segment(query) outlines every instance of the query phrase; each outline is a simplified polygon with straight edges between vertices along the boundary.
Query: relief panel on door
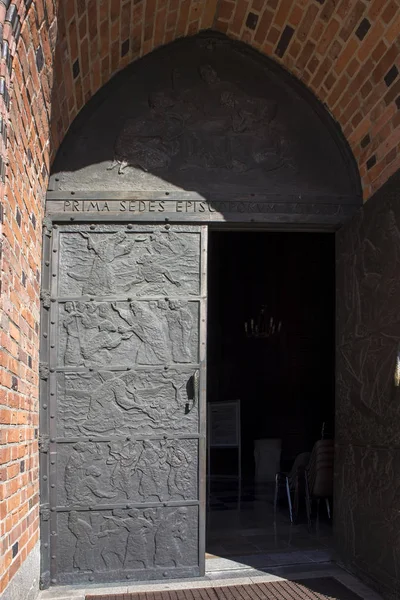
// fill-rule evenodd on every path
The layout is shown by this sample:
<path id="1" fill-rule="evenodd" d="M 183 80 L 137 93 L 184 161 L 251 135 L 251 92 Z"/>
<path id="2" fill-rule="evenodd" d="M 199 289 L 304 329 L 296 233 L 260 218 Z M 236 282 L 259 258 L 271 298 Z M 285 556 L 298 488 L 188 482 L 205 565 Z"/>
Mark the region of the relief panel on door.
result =
<path id="1" fill-rule="evenodd" d="M 42 472 L 42 565 L 49 565 L 45 575 L 53 583 L 117 581 L 121 579 L 146 579 L 200 575 L 204 568 L 204 547 L 199 547 L 204 519 L 204 491 L 201 484 L 204 465 L 205 431 L 204 415 L 205 373 L 205 324 L 206 228 L 201 226 L 97 225 L 74 225 L 55 226 L 52 242 L 52 289 L 42 294 L 44 318 L 48 318 L 48 365 L 41 365 L 42 413 L 40 448 Z"/>
<path id="2" fill-rule="evenodd" d="M 198 388 L 199 370 L 181 370 L 174 368 L 165 369 L 155 368 L 151 370 L 79 372 L 58 373 L 57 380 L 58 414 L 57 425 L 57 435 L 63 437 L 75 437 L 83 435 L 97 436 L 166 434 L 181 433 L 198 433 Z M 106 412 L 108 419 L 103 419 Z"/>
<path id="3" fill-rule="evenodd" d="M 196 500 L 198 496 L 197 481 L 198 451 L 198 441 L 193 439 L 163 439 L 127 440 L 115 440 L 107 442 L 72 443 L 60 444 L 57 468 L 57 504 L 63 506 L 72 506 L 77 505 L 85 507 L 101 504 L 124 504 L 128 501 L 138 503 L 148 503 L 187 500 Z"/>
<path id="4" fill-rule="evenodd" d="M 65 367 L 84 366 L 88 367 L 153 365 L 198 363 L 199 302 L 194 301 L 190 302 L 174 299 L 160 299 L 148 301 L 139 300 L 122 302 L 93 302 L 69 301 L 59 304 L 59 343 L 58 364 Z"/>
<path id="5" fill-rule="evenodd" d="M 108 581 L 111 574 L 117 579 L 150 579 L 153 571 L 161 571 L 166 578 L 173 571 L 175 576 L 197 566 L 199 561 L 198 544 L 198 506 L 185 506 L 184 507 L 115 509 L 100 511 L 75 511 L 59 513 L 57 517 L 58 524 L 57 561 L 58 572 L 62 573 L 59 579 L 60 583 L 67 583 L 90 580 L 95 577 L 96 581 Z"/>
<path id="6" fill-rule="evenodd" d="M 133 296 L 157 296 L 161 295 L 186 296 L 199 295 L 200 236 L 198 232 L 191 233 L 188 226 L 184 232 L 168 232 L 162 229 L 152 230 L 136 227 L 134 231 L 120 230 L 116 232 L 96 232 L 82 230 L 60 235 L 60 249 L 62 257 L 62 269 L 59 282 L 59 296 L 112 296 L 126 294 Z"/>

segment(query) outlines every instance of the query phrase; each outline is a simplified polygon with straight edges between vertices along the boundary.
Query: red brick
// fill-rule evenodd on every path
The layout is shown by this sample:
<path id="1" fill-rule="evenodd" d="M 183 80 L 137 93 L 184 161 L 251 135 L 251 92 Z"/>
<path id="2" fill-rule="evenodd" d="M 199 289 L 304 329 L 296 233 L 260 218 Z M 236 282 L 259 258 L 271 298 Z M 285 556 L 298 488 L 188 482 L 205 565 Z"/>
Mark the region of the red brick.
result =
<path id="1" fill-rule="evenodd" d="M 334 18 L 328 25 L 317 47 L 317 52 L 323 55 L 326 53 L 338 30 L 340 25 Z"/>
<path id="2" fill-rule="evenodd" d="M 377 83 L 385 76 L 387 72 L 392 66 L 398 58 L 398 48 L 394 43 L 388 50 L 378 64 L 372 74 L 372 82 Z"/>
<path id="3" fill-rule="evenodd" d="M 357 41 L 353 37 L 347 44 L 342 51 L 337 60 L 335 65 L 335 69 L 336 73 L 341 74 L 345 69 L 354 56 L 358 45 Z"/>
<path id="4" fill-rule="evenodd" d="M 235 3 L 232 1 L 226 0 L 222 0 L 219 6 L 218 17 L 220 19 L 228 21 L 230 20 L 233 14 L 235 7 Z"/>
<path id="5" fill-rule="evenodd" d="M 355 29 L 362 16 L 366 9 L 365 4 L 360 0 L 358 0 L 349 15 L 345 22 L 344 26 L 340 33 L 340 37 L 344 40 L 342 41 L 347 41 L 351 34 Z"/>
<path id="6" fill-rule="evenodd" d="M 371 52 L 375 47 L 380 45 L 379 43 L 383 34 L 384 28 L 380 20 L 374 24 L 366 37 L 363 41 L 358 52 L 358 57 L 360 61 L 365 61 Z M 376 49 L 376 54 L 378 54 L 380 50 Z"/>
<path id="7" fill-rule="evenodd" d="M 279 30 L 272 26 L 267 37 L 267 40 L 272 44 L 276 44 L 279 38 L 280 34 Z"/>
<path id="8" fill-rule="evenodd" d="M 288 18 L 291 7 L 293 3 L 293 0 L 281 0 L 278 6 L 278 9 L 275 16 L 274 23 L 278 28 L 282 29 L 285 23 Z"/>
<path id="9" fill-rule="evenodd" d="M 393 0 L 390 0 L 386 5 L 385 9 L 382 13 L 381 18 L 384 22 L 385 24 L 389 24 L 398 11 L 399 9 L 398 3 Z"/>
<path id="10" fill-rule="evenodd" d="M 273 13 L 267 8 L 266 8 L 258 24 L 254 38 L 257 43 L 262 44 L 265 40 L 271 24 L 273 17 Z"/>
<path id="11" fill-rule="evenodd" d="M 400 32 L 400 14 L 399 14 L 388 28 L 385 34 L 385 38 L 389 44 L 393 43 L 396 40 L 398 40 Z"/>
<path id="12" fill-rule="evenodd" d="M 304 17 L 297 31 L 296 35 L 301 42 L 306 40 L 313 23 L 318 13 L 318 8 L 314 4 L 310 4 L 308 8 Z"/>
<path id="13" fill-rule="evenodd" d="M 311 56 L 315 49 L 315 44 L 311 42 L 307 42 L 304 47 L 296 63 L 296 67 L 300 69 L 304 69 Z"/>

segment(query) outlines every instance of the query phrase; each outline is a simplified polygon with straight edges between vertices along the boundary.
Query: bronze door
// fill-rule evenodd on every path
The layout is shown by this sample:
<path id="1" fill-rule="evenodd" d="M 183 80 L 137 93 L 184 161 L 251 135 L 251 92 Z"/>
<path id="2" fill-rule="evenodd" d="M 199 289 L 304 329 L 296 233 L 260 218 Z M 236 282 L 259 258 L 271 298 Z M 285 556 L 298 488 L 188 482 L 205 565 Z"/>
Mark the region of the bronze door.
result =
<path id="1" fill-rule="evenodd" d="M 42 350 L 41 381 L 41 455 L 42 583 L 64 584 L 90 581 L 99 582 L 193 576 L 204 574 L 204 507 L 206 272 L 206 226 L 175 225 L 82 225 L 54 225 L 48 246 L 49 291 L 43 290 L 42 331 L 47 329 Z"/>

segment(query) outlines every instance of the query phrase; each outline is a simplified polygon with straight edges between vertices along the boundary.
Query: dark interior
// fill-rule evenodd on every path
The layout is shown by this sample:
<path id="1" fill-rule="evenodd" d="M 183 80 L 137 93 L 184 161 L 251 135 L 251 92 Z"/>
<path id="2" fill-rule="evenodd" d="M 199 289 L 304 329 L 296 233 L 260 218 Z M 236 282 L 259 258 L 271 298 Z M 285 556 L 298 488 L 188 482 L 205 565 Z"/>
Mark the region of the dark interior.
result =
<path id="1" fill-rule="evenodd" d="M 281 470 L 289 470 L 298 453 L 311 450 L 315 442 L 320 439 L 323 422 L 326 436 L 332 437 L 334 424 L 334 346 L 335 300 L 334 235 L 325 233 L 210 232 L 208 311 L 208 402 L 241 400 L 242 476 L 246 483 L 254 479 L 254 439 L 277 438 L 282 439 Z M 236 449 L 211 449 L 210 475 L 235 475 L 237 468 Z M 244 323 L 256 322 L 262 305 L 266 305 L 267 322 L 272 317 L 275 323 L 282 322 L 280 332 L 268 337 L 247 337 Z"/>

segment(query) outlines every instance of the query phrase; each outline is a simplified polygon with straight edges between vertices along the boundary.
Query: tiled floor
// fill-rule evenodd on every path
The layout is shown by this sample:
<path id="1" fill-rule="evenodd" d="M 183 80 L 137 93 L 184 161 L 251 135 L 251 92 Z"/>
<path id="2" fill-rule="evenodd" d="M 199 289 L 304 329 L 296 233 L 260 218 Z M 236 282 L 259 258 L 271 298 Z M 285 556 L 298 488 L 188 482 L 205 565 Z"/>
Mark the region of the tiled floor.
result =
<path id="1" fill-rule="evenodd" d="M 311 530 L 308 529 L 304 506 L 299 512 L 298 523 L 291 525 L 288 510 L 283 497 L 278 507 L 278 512 L 274 514 L 273 503 L 274 485 L 243 485 L 240 492 L 236 481 L 213 481 L 210 486 L 210 494 L 208 500 L 207 529 L 207 542 L 206 549 L 209 559 L 213 556 L 226 558 L 247 555 L 253 556 L 274 554 L 271 564 L 294 564 L 292 560 L 302 560 L 306 563 L 314 560 L 318 557 L 321 561 L 331 560 L 333 556 L 333 543 L 331 523 L 322 509 L 318 519 L 315 514 Z"/>

